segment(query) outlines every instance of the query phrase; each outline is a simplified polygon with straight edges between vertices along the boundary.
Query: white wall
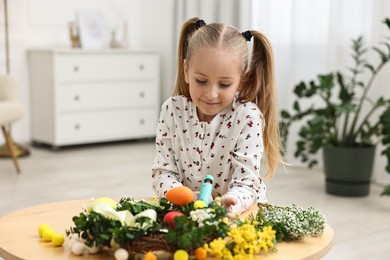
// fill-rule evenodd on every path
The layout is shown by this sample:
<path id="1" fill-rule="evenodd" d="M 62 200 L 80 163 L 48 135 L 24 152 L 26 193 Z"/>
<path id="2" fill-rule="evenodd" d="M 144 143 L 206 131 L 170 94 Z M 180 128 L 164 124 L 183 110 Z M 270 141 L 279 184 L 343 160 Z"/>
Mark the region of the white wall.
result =
<path id="1" fill-rule="evenodd" d="M 10 74 L 18 81 L 25 110 L 24 117 L 12 125 L 12 135 L 17 143 L 27 143 L 31 141 L 30 124 L 30 91 L 28 75 L 27 50 L 33 48 L 71 47 L 68 35 L 68 23 L 75 20 L 77 10 L 98 10 L 102 15 L 105 24 L 107 47 L 109 44 L 111 31 L 116 30 L 120 40 L 123 30 L 123 25 L 126 20 L 128 24 L 128 37 L 130 50 L 145 49 L 157 51 L 161 56 L 161 72 L 162 100 L 168 96 L 172 87 L 172 62 L 175 62 L 173 50 L 173 37 L 172 39 L 174 17 L 173 12 L 173 0 L 159 1 L 155 0 L 51 0 L 8 0 L 8 12 L 10 55 Z M 4 11 L 3 0 L 0 4 L 0 74 L 4 74 L 6 70 L 5 64 L 4 21 Z M 4 142 L 2 135 L 0 135 L 0 145 Z"/>

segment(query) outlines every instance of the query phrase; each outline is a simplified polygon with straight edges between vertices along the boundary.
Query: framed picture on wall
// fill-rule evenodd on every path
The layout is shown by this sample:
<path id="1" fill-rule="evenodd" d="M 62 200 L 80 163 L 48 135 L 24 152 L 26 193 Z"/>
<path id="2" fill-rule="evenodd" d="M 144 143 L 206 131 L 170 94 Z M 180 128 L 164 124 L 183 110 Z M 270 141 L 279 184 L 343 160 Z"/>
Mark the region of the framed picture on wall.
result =
<path id="1" fill-rule="evenodd" d="M 104 24 L 102 16 L 98 11 L 90 10 L 84 10 L 77 13 L 77 18 L 79 30 L 81 47 L 84 48 L 102 48 L 106 46 L 105 39 L 105 31 Z"/>

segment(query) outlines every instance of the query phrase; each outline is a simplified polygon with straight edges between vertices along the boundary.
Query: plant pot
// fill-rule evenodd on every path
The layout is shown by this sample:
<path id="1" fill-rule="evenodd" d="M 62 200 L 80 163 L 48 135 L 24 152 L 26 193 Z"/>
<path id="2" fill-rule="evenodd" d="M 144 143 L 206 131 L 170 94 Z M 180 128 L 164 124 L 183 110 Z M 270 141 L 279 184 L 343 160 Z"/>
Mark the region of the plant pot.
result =
<path id="1" fill-rule="evenodd" d="M 356 197 L 369 195 L 369 189 L 371 180 L 373 164 L 375 152 L 375 146 L 371 146 L 369 147 L 361 147 L 357 148 L 347 147 L 324 147 L 323 152 L 324 164 L 326 179 L 326 192 L 334 195 Z"/>

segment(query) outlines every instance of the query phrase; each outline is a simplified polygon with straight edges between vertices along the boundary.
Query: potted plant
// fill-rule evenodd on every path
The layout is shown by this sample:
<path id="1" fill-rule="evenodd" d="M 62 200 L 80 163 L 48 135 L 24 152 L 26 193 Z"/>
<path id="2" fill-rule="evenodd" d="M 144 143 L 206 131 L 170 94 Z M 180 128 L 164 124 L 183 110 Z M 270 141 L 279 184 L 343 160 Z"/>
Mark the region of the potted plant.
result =
<path id="1" fill-rule="evenodd" d="M 315 156 L 319 150 L 323 148 L 324 167 L 326 178 L 326 191 L 331 194 L 346 196 L 363 196 L 368 195 L 376 144 L 381 142 L 385 148 L 381 152 L 387 159 L 386 171 L 390 174 L 390 103 L 389 92 L 373 101 L 369 96 L 369 92 L 376 77 L 390 60 L 390 37 L 371 49 L 366 48 L 362 36 L 352 40 L 352 57 L 354 62 L 348 77 L 337 71 L 322 75 L 318 75 L 317 79 L 309 82 L 301 82 L 293 88 L 296 99 L 293 104 L 293 113 L 281 110 L 281 133 L 282 139 L 286 145 L 289 127 L 295 122 L 299 122 L 299 135 L 294 156 L 311 167 L 318 163 Z M 371 52 L 379 54 L 380 61 L 376 66 L 364 57 Z M 384 188 L 382 195 L 390 195 L 390 184 Z M 390 31 L 390 19 L 386 18 L 384 22 Z"/>

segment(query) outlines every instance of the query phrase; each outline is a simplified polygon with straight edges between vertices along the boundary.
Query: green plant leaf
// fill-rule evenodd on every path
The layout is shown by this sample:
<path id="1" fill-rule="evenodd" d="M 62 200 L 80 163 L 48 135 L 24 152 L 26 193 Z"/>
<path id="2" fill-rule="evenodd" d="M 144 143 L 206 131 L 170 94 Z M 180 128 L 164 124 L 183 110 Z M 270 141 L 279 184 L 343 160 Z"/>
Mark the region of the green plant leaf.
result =
<path id="1" fill-rule="evenodd" d="M 298 101 L 295 101 L 293 105 L 293 109 L 298 112 L 302 111 L 300 110 L 300 106 Z"/>
<path id="2" fill-rule="evenodd" d="M 281 112 L 281 117 L 285 119 L 287 119 L 291 118 L 290 114 L 287 112 L 289 111 L 283 110 Z"/>
<path id="3" fill-rule="evenodd" d="M 350 103 L 342 103 L 342 104 L 336 107 L 336 110 L 338 114 L 349 112 L 355 111 L 356 106 L 354 105 L 356 104 Z"/>
<path id="4" fill-rule="evenodd" d="M 311 168 L 318 164 L 318 161 L 316 160 L 311 160 L 308 165 L 309 168 Z"/>
<path id="5" fill-rule="evenodd" d="M 384 18 L 386 19 L 382 22 L 386 24 L 389 30 L 390 30 L 390 19 L 388 18 Z"/>
<path id="6" fill-rule="evenodd" d="M 375 73 L 375 69 L 374 68 L 371 64 L 366 63 L 365 62 L 364 67 L 368 68 L 371 72 L 373 75 Z"/>
<path id="7" fill-rule="evenodd" d="M 383 196 L 390 196 L 390 185 L 388 185 L 384 187 L 384 189 L 380 195 Z"/>
<path id="8" fill-rule="evenodd" d="M 354 92 L 349 92 L 344 82 L 344 80 L 343 75 L 339 72 L 336 73 L 337 77 L 337 81 L 340 87 L 339 97 L 342 102 L 348 102 L 352 100 L 354 94 L 352 93 Z"/>
<path id="9" fill-rule="evenodd" d="M 382 50 L 377 47 L 373 47 L 373 50 L 377 52 L 379 55 L 383 63 L 385 63 L 388 59 L 387 55 Z"/>
<path id="10" fill-rule="evenodd" d="M 387 55 L 389 59 L 390 55 L 390 44 L 387 42 L 381 42 L 381 44 L 383 44 L 386 48 L 387 46 L 388 55 Z"/>
<path id="11" fill-rule="evenodd" d="M 328 73 L 330 74 L 323 75 L 319 75 L 318 78 L 320 83 L 319 88 L 328 91 L 326 92 L 330 92 L 334 85 L 334 77 L 333 73 Z"/>
<path id="12" fill-rule="evenodd" d="M 300 82 L 299 84 L 295 86 L 294 91 L 295 94 L 299 97 L 303 97 L 306 90 L 306 84 L 304 82 Z"/>

